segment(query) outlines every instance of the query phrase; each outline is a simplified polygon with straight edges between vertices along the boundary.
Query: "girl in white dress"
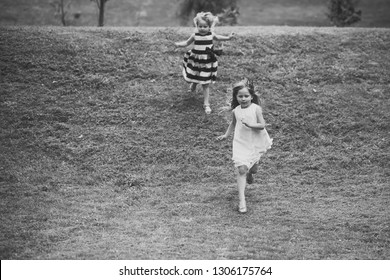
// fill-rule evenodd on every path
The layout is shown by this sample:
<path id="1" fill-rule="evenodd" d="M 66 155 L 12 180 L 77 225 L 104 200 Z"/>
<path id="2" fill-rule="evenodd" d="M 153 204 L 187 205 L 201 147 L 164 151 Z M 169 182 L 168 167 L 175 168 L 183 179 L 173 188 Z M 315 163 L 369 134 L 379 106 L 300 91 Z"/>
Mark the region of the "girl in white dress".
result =
<path id="1" fill-rule="evenodd" d="M 262 109 L 259 104 L 259 97 L 255 92 L 252 84 L 246 79 L 234 85 L 233 90 L 233 97 L 231 107 L 233 113 L 231 122 L 225 134 L 216 138 L 220 140 L 226 139 L 234 130 L 233 145 L 233 155 L 232 159 L 237 170 L 237 180 L 239 199 L 239 206 L 238 211 L 245 214 L 247 211 L 245 196 L 246 183 L 253 184 L 253 174 L 257 172 L 259 159 L 272 145 L 272 140 L 269 136 L 265 128 L 266 125 L 262 113 Z"/>

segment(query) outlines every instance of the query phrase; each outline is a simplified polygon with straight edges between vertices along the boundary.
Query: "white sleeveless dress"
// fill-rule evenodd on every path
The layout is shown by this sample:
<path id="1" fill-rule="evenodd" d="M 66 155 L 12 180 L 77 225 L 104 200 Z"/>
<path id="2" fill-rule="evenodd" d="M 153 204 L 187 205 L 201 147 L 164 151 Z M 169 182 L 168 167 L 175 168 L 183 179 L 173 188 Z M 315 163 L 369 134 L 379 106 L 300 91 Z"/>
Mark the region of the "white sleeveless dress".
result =
<path id="1" fill-rule="evenodd" d="M 250 169 L 254 164 L 258 162 L 260 158 L 267 150 L 271 148 L 272 143 L 272 139 L 270 138 L 266 129 L 261 130 L 253 129 L 249 128 L 243 124 L 242 124 L 241 120 L 244 119 L 250 122 L 257 122 L 256 109 L 259 105 L 253 103 L 248 107 L 243 109 L 241 106 L 237 106 L 233 111 L 236 119 L 236 123 L 233 140 L 233 159 L 235 167 L 246 165 Z"/>

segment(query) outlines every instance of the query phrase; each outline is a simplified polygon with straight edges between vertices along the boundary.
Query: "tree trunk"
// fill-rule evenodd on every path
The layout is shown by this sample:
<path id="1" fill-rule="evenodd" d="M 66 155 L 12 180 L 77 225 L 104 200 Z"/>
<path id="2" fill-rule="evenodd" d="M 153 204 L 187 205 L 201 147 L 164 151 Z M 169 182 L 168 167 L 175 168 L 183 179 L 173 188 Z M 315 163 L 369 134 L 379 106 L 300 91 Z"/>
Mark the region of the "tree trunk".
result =
<path id="1" fill-rule="evenodd" d="M 61 0 L 60 3 L 61 20 L 61 21 L 64 27 L 65 25 L 66 27 L 66 22 L 65 15 L 66 13 L 64 7 L 64 0 Z"/>
<path id="2" fill-rule="evenodd" d="M 99 13 L 99 15 L 98 26 L 101 27 L 104 25 L 104 12 L 105 4 L 106 0 L 100 0 Z"/>

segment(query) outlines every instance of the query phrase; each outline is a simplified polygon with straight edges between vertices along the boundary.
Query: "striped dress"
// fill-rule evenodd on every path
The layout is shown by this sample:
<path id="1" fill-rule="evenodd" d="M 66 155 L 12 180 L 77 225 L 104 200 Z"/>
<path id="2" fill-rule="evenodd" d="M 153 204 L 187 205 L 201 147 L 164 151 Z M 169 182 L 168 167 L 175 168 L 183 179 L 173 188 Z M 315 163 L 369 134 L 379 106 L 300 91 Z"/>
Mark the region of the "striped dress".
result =
<path id="1" fill-rule="evenodd" d="M 209 32 L 203 35 L 199 33 L 195 33 L 194 48 L 190 50 L 185 53 L 183 62 L 182 66 L 183 74 L 184 79 L 188 82 L 200 84 L 208 84 L 216 81 L 218 62 L 216 56 L 211 53 L 211 51 L 213 48 L 213 34 Z"/>

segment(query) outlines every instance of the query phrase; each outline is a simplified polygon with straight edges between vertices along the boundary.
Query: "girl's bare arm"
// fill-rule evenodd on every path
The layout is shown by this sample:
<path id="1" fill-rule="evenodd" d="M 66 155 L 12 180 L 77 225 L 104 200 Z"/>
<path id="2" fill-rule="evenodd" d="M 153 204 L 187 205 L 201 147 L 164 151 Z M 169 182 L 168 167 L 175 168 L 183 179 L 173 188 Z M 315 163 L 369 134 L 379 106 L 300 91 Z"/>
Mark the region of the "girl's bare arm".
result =
<path id="1" fill-rule="evenodd" d="M 226 41 L 230 40 L 234 37 L 234 33 L 231 33 L 231 34 L 227 36 L 216 34 L 214 32 L 213 37 L 213 39 L 217 41 Z"/>
<path id="2" fill-rule="evenodd" d="M 186 47 L 193 43 L 194 41 L 194 33 L 193 36 L 192 34 L 188 40 L 179 42 L 175 42 L 175 46 L 178 47 Z"/>
<path id="3" fill-rule="evenodd" d="M 236 119 L 234 114 L 233 112 L 233 117 L 231 122 L 230 122 L 229 126 L 224 135 L 218 136 L 217 139 L 220 140 L 226 139 L 233 131 L 235 127 L 236 123 Z"/>
<path id="4" fill-rule="evenodd" d="M 244 120 L 243 119 L 243 124 L 250 128 L 254 129 L 258 129 L 261 130 L 265 128 L 266 124 L 262 114 L 262 110 L 260 106 L 259 105 L 256 109 L 256 123 L 248 123 Z"/>

